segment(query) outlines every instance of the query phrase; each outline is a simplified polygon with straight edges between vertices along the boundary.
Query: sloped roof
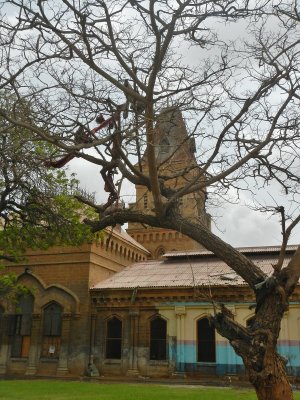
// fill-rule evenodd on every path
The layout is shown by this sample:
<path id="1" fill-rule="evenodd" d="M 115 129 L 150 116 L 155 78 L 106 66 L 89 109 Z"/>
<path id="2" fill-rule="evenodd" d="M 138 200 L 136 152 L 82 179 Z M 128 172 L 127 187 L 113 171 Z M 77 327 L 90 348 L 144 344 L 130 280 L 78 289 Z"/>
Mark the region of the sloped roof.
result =
<path id="1" fill-rule="evenodd" d="M 244 280 L 231 269 L 227 264 L 215 257 L 202 257 L 189 259 L 187 258 L 183 259 L 174 257 L 173 259 L 168 259 L 160 261 L 155 260 L 136 263 L 107 279 L 95 285 L 92 289 L 122 289 L 145 288 L 191 287 L 198 286 L 238 286 L 245 285 Z M 255 264 L 263 270 L 269 276 L 273 271 L 272 264 L 276 264 L 276 258 L 273 254 L 265 255 L 259 254 L 255 256 Z M 291 257 L 291 254 L 287 254 L 284 264 L 286 266 Z"/>
<path id="2" fill-rule="evenodd" d="M 150 252 L 142 245 L 134 239 L 123 229 L 114 227 L 113 230 L 113 234 L 115 237 L 119 237 L 121 240 L 129 243 L 133 246 L 140 249 L 141 250 L 147 254 L 150 254 Z M 110 234 L 111 230 L 111 228 L 106 228 L 105 231 L 108 235 Z"/>
<path id="3" fill-rule="evenodd" d="M 264 254 L 272 253 L 276 253 L 278 254 L 280 250 L 280 246 L 258 246 L 254 247 L 239 247 L 235 249 L 246 255 Z M 211 251 L 205 249 L 203 250 L 181 251 L 174 251 L 164 254 L 164 258 L 195 257 L 199 257 L 211 255 L 211 256 L 215 257 Z M 296 251 L 298 245 L 289 245 L 286 249 L 286 253 L 290 253 Z"/>

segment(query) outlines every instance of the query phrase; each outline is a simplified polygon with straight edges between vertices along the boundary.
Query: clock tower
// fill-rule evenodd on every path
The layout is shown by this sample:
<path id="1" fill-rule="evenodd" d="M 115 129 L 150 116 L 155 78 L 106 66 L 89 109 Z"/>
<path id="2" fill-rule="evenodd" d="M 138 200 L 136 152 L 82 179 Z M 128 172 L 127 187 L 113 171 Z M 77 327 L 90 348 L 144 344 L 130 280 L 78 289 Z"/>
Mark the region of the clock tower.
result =
<path id="1" fill-rule="evenodd" d="M 197 164 L 195 154 L 196 148 L 194 138 L 189 135 L 181 113 L 178 108 L 173 107 L 162 110 L 157 119 L 156 130 L 155 151 L 156 155 L 158 171 L 160 175 L 169 176 L 168 186 L 172 188 L 180 188 L 199 175 L 200 168 Z M 171 230 L 146 226 L 136 223 L 129 223 L 127 231 L 129 235 L 146 248 L 151 254 L 152 259 L 160 259 L 164 253 L 172 251 L 194 251 L 204 250 L 201 245 L 179 232 Z M 179 206 L 183 216 L 195 222 L 199 221 L 210 228 L 210 217 L 205 210 L 205 205 L 206 193 L 203 191 L 199 191 L 188 194 L 180 199 Z M 154 207 L 151 193 L 145 187 L 136 185 L 136 199 L 135 203 L 130 204 L 130 207 L 145 211 L 150 210 Z M 148 170 L 146 160 L 147 149 L 143 157 L 143 173 L 147 174 Z M 206 179 L 200 173 L 201 179 Z"/>

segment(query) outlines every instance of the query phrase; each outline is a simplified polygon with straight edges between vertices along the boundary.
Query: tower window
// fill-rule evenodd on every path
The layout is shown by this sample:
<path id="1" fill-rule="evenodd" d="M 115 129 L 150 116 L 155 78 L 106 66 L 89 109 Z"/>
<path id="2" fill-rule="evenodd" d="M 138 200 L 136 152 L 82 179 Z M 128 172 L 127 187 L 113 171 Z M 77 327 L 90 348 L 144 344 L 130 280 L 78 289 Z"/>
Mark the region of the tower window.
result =
<path id="1" fill-rule="evenodd" d="M 166 138 L 164 139 L 160 142 L 160 153 L 163 154 L 167 154 L 169 152 L 170 144 L 169 142 Z"/>
<path id="2" fill-rule="evenodd" d="M 162 259 L 164 254 L 165 254 L 165 250 L 164 247 L 160 246 L 156 251 L 156 258 L 158 259 Z"/>
<path id="3" fill-rule="evenodd" d="M 143 203 L 144 209 L 147 209 L 148 207 L 148 198 L 147 194 L 144 194 L 143 199 Z"/>
<path id="4" fill-rule="evenodd" d="M 216 362 L 215 338 L 215 330 L 210 324 L 208 318 L 203 318 L 197 321 L 197 362 Z"/>

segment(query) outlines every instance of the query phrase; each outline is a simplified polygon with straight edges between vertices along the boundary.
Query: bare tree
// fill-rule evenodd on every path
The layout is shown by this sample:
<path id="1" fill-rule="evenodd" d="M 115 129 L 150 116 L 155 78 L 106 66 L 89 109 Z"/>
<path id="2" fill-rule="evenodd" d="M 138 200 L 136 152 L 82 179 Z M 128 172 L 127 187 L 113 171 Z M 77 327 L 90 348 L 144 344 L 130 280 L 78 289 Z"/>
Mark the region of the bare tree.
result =
<path id="1" fill-rule="evenodd" d="M 85 221 L 96 231 L 117 223 L 134 222 L 178 230 L 208 248 L 240 275 L 254 292 L 257 300 L 255 317 L 250 327 L 241 326 L 226 314 L 220 313 L 213 317 L 216 329 L 227 338 L 243 360 L 259 399 L 293 399 L 285 368 L 284 359 L 275 351 L 281 320 L 300 275 L 300 247 L 289 264 L 283 268 L 284 253 L 292 230 L 300 220 L 298 199 L 299 185 L 299 10 L 281 2 L 279 6 L 269 1 L 230 1 L 164 0 L 142 1 L 98 0 L 46 2 L 41 0 L 2 0 L 1 45 L 1 87 L 11 90 L 20 99 L 26 99 L 35 114 L 35 122 L 12 117 L 2 108 L 0 113 L 8 122 L 30 130 L 31 134 L 56 146 L 59 150 L 45 163 L 59 168 L 74 157 L 80 157 L 100 166 L 110 199 L 104 206 L 82 199 L 99 213 L 99 221 Z M 284 191 L 295 211 L 287 217 L 281 208 L 277 209 L 282 214 L 283 244 L 279 260 L 271 276 L 266 276 L 257 265 L 212 233 L 202 221 L 191 221 L 180 213 L 178 199 L 188 194 L 211 191 L 224 197 L 233 189 L 237 191 L 260 189 L 274 182 Z M 157 117 L 165 107 L 180 108 L 188 122 L 190 137 L 196 138 L 197 164 L 192 163 L 189 169 L 166 173 L 167 160 L 159 162 L 157 156 Z M 117 168 L 123 179 L 145 187 L 153 196 L 153 209 L 143 211 L 117 206 L 118 191 L 113 182 L 113 173 Z M 175 187 L 169 183 L 186 175 L 186 184 Z M 92 121 L 100 113 L 96 129 L 90 129 Z M 241 30 L 248 41 L 237 40 Z M 181 143 L 173 151 L 180 151 Z"/>

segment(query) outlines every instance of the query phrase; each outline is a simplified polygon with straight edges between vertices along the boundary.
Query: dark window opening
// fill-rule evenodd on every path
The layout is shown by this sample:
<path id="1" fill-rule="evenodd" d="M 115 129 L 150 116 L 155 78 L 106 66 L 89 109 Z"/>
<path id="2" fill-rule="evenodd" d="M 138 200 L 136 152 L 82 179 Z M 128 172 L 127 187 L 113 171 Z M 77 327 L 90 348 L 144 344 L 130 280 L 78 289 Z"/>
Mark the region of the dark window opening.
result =
<path id="1" fill-rule="evenodd" d="M 166 154 L 168 153 L 170 148 L 170 144 L 169 142 L 166 138 L 164 139 L 160 142 L 160 153 L 162 154 Z"/>
<path id="2" fill-rule="evenodd" d="M 156 251 L 156 258 L 158 259 L 162 259 L 165 253 L 165 249 L 164 248 L 160 246 Z"/>
<path id="3" fill-rule="evenodd" d="M 148 198 L 147 194 L 144 194 L 143 199 L 143 203 L 144 209 L 147 209 L 148 207 Z"/>
<path id="4" fill-rule="evenodd" d="M 255 316 L 251 317 L 246 321 L 246 324 L 247 328 L 252 328 L 253 325 L 255 321 Z"/>
<path id="5" fill-rule="evenodd" d="M 113 359 L 121 359 L 122 341 L 122 321 L 115 317 L 113 317 L 113 318 L 107 321 L 107 325 L 106 346 L 106 358 Z"/>
<path id="6" fill-rule="evenodd" d="M 215 336 L 215 330 L 210 324 L 208 318 L 203 318 L 197 321 L 197 339 L 198 344 L 197 353 L 197 362 L 216 362 Z"/>
<path id="7" fill-rule="evenodd" d="M 21 298 L 16 306 L 16 314 L 9 316 L 9 321 L 8 325 L 9 329 L 9 336 L 11 336 L 11 357 L 20 357 L 25 358 L 29 355 L 32 318 L 33 304 L 34 300 L 32 296 L 25 296 Z"/>
<path id="8" fill-rule="evenodd" d="M 151 321 L 150 326 L 150 360 L 166 360 L 167 352 L 166 353 L 167 337 L 167 324 L 165 320 L 160 317 L 157 317 Z"/>
<path id="9" fill-rule="evenodd" d="M 47 306 L 44 310 L 43 327 L 43 336 L 42 357 L 54 358 L 58 358 L 60 352 L 61 342 L 62 317 L 62 307 L 58 304 L 53 302 Z"/>

